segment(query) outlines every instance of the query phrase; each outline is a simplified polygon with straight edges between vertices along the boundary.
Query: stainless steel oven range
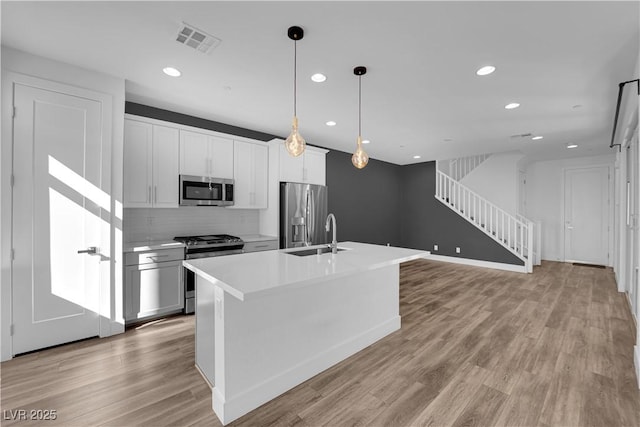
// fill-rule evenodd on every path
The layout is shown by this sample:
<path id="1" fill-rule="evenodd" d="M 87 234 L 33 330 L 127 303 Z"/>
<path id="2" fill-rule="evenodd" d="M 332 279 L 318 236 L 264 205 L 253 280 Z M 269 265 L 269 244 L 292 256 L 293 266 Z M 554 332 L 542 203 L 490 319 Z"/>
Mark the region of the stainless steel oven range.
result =
<path id="1" fill-rule="evenodd" d="M 193 259 L 218 256 L 237 254 L 243 253 L 244 241 L 238 237 L 225 234 L 217 234 L 215 235 L 189 236 L 178 236 L 173 239 L 185 244 L 185 259 Z M 195 274 L 184 267 L 185 305 L 185 313 L 195 313 Z"/>

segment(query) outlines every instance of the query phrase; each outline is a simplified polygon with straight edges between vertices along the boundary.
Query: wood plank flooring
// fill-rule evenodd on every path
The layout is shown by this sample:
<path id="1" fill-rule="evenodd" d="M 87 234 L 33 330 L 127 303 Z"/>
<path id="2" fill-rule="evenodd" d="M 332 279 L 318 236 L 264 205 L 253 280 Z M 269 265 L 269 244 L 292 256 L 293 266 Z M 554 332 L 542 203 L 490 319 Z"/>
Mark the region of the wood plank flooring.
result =
<path id="1" fill-rule="evenodd" d="M 547 261 L 528 275 L 421 260 L 405 264 L 401 267 L 400 306 L 402 329 L 232 423 L 236 426 L 298 425 L 303 426 L 420 426 L 640 426 L 640 396 L 633 368 L 634 327 L 624 295 L 617 293 L 612 271 Z M 210 390 L 194 368 L 194 316 L 179 316 L 151 323 L 111 338 L 85 341 L 22 356 L 1 364 L 2 425 L 127 426 L 220 426 L 212 411 Z M 11 421 L 8 410 L 56 409 L 56 421 Z"/>

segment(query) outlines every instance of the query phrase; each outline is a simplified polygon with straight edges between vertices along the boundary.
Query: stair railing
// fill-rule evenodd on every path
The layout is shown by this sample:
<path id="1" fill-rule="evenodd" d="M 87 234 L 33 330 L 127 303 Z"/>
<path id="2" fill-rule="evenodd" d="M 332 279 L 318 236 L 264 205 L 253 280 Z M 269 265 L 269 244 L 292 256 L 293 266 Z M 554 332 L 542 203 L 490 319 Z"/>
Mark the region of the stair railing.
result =
<path id="1" fill-rule="evenodd" d="M 471 156 L 460 158 L 453 159 L 449 160 L 449 173 L 448 175 L 458 181 L 459 181 L 465 176 L 477 167 L 487 159 L 492 154 L 483 154 L 481 155 Z"/>
<path id="2" fill-rule="evenodd" d="M 532 272 L 533 260 L 533 227 L 531 222 L 523 221 L 490 202 L 456 180 L 440 171 L 436 171 L 436 193 L 435 197 L 515 255 L 524 262 L 528 272 Z"/>

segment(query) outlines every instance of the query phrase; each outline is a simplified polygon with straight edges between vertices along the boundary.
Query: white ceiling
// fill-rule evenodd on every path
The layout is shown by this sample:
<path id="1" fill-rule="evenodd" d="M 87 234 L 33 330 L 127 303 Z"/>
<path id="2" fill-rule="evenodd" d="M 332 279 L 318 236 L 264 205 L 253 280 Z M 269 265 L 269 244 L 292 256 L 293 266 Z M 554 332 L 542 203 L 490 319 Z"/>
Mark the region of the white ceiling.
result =
<path id="1" fill-rule="evenodd" d="M 369 70 L 362 80 L 363 137 L 372 141 L 365 148 L 372 158 L 399 164 L 485 153 L 520 150 L 533 159 L 603 154 L 608 152 L 619 81 L 631 80 L 638 60 L 640 19 L 639 2 L 299 2 L 18 2 L 2 1 L 2 44 L 11 47 L 126 79 L 127 100 L 286 137 L 292 115 L 293 43 L 286 34 L 289 25 L 304 27 L 306 37 L 298 43 L 298 113 L 301 133 L 308 143 L 349 152 L 354 150 L 357 133 L 357 80 L 352 67 L 364 64 Z M 201 54 L 174 41 L 180 25 L 184 21 L 223 40 L 211 54 Z M 494 74 L 484 77 L 475 76 L 476 69 L 488 63 L 498 67 Z M 183 71 L 180 78 L 169 78 L 160 71 L 169 64 Z M 320 71 L 329 77 L 324 84 L 313 83 L 309 76 Z M 545 136 L 539 141 L 509 136 L 528 132 Z M 508 102 L 519 102 L 521 107 L 512 111 L 503 109 Z M 576 150 L 566 150 L 567 143 L 580 144 Z M 326 127 L 327 120 L 335 120 L 338 126 Z"/>

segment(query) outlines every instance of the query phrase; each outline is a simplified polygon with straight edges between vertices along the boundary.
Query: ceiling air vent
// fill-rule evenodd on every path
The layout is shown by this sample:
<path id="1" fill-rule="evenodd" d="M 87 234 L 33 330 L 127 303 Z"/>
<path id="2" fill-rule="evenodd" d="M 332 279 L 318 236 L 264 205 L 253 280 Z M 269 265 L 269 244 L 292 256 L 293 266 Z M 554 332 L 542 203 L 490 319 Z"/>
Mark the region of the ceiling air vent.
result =
<path id="1" fill-rule="evenodd" d="M 215 37 L 186 23 L 183 22 L 177 35 L 176 41 L 203 53 L 209 53 L 221 43 L 221 39 Z"/>

